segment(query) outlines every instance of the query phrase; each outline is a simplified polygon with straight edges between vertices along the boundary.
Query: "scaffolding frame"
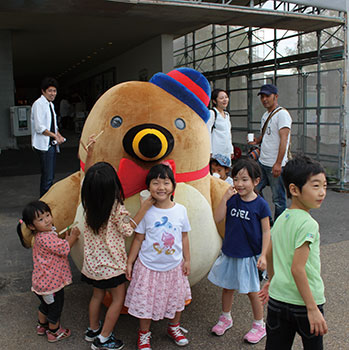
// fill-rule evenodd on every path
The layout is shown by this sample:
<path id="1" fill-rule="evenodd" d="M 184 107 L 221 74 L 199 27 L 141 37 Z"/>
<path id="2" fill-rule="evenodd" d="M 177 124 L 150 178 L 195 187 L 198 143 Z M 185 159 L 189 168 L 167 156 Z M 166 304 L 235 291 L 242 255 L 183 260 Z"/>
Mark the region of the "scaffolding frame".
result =
<path id="1" fill-rule="evenodd" d="M 301 151 L 321 161 L 335 164 L 336 172 L 334 177 L 338 180 L 341 190 L 349 179 L 349 171 L 347 165 L 347 156 L 348 124 L 349 114 L 347 81 L 348 77 L 348 47 L 347 12 L 330 10 L 323 8 L 298 4 L 293 4 L 288 1 L 258 1 L 257 7 L 263 7 L 272 4 L 275 11 L 281 11 L 286 16 L 288 12 L 298 12 L 304 14 L 327 16 L 338 16 L 344 19 L 343 24 L 333 28 L 319 30 L 315 32 L 297 32 L 286 30 L 273 29 L 273 37 L 266 40 L 260 37 L 260 33 L 263 28 L 226 26 L 211 24 L 210 34 L 198 40 L 201 29 L 187 34 L 183 37 L 176 39 L 174 43 L 174 58 L 176 67 L 187 66 L 202 71 L 211 83 L 213 88 L 225 81 L 223 88 L 230 93 L 246 90 L 246 110 L 234 110 L 232 105 L 229 111 L 232 117 L 232 133 L 254 131 L 259 129 L 259 124 L 253 118 L 253 95 L 257 89 L 254 85 L 256 81 L 261 80 L 260 86 L 267 80 L 277 85 L 279 79 L 287 77 L 283 73 L 288 68 L 296 71 L 289 76 L 298 77 L 298 84 L 297 88 L 298 102 L 297 108 L 288 108 L 291 113 L 297 113 L 297 121 L 293 123 L 292 135 L 298 137 L 302 134 L 303 140 L 297 143 L 297 148 L 292 151 Z M 332 71 L 338 71 L 338 104 L 329 106 L 323 105 L 321 99 L 323 74 Z M 324 126 L 338 128 L 338 147 L 336 153 L 331 155 L 321 153 L 321 130 Z M 316 106 L 309 107 L 307 101 L 307 76 L 310 74 L 316 75 Z M 308 151 L 304 139 L 307 135 L 307 128 L 314 124 L 316 128 L 316 145 L 315 152 Z M 297 52 L 285 55 L 279 50 L 280 44 L 291 39 L 297 41 Z M 332 110 L 340 114 L 338 120 L 334 122 L 328 121 L 323 123 L 322 116 L 326 110 Z M 247 82 L 245 87 L 241 88 L 230 87 L 232 78 L 245 77 Z M 246 127 L 235 127 L 234 118 L 240 118 L 247 117 Z M 304 43 L 310 36 L 314 36 L 316 47 L 308 50 Z M 313 110 L 316 114 L 316 122 L 307 123 L 307 115 Z M 330 62 L 338 62 L 339 69 L 327 69 L 323 66 Z M 218 0 L 213 2 L 220 2 L 225 5 L 229 5 L 232 1 Z M 311 66 L 317 67 L 312 72 L 305 72 Z M 250 0 L 249 6 L 254 8 L 256 1 Z M 239 55 L 245 59 L 239 60 Z"/>

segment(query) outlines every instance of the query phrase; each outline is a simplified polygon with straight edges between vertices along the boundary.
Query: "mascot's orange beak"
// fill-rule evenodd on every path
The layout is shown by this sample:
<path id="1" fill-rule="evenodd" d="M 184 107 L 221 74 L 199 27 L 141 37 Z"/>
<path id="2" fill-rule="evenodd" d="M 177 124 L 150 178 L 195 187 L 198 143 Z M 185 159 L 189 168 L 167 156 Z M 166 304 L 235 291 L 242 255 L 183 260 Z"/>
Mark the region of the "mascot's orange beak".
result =
<path id="1" fill-rule="evenodd" d="M 126 134 L 123 139 L 123 146 L 126 152 L 133 157 L 134 157 L 143 161 L 158 161 L 169 155 L 173 149 L 174 145 L 174 140 L 172 135 L 167 129 L 155 124 L 144 124 L 131 128 Z"/>

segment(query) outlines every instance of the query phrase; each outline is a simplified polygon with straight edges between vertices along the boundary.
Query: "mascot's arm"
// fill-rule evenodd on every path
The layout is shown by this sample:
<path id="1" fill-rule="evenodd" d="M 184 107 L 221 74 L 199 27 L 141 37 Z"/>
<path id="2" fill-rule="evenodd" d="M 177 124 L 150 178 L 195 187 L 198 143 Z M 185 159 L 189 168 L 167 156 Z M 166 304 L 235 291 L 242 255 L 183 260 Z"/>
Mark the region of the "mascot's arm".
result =
<path id="1" fill-rule="evenodd" d="M 80 189 L 80 172 L 76 172 L 70 176 L 58 182 L 50 188 L 50 190 L 40 199 L 48 204 L 51 210 L 53 216 L 54 224 L 58 233 L 64 228 L 73 223 L 73 222 L 79 201 Z M 34 236 L 32 231 L 27 227 L 23 221 L 20 221 L 17 227 L 17 232 L 22 244 L 26 248 L 30 248 L 34 243 Z"/>
<path id="2" fill-rule="evenodd" d="M 215 177 L 211 176 L 210 178 L 211 200 L 213 213 L 214 213 L 216 208 L 217 208 L 224 194 L 231 185 L 224 181 Z M 222 238 L 224 237 L 225 227 L 225 219 L 218 224 L 217 225 L 216 223 L 217 229 Z"/>
<path id="3" fill-rule="evenodd" d="M 80 201 L 80 173 L 79 171 L 53 185 L 47 193 L 40 199 L 48 204 L 51 209 L 53 218 L 54 225 L 59 233 L 63 229 L 72 224 L 75 217 L 77 208 Z"/>

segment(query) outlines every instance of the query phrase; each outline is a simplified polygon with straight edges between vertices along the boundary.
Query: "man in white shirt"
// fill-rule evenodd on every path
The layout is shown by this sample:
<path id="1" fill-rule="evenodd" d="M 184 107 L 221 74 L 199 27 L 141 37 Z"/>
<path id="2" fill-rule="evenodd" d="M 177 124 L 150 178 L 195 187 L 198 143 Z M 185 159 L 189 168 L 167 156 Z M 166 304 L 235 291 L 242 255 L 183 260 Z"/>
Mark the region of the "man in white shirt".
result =
<path id="1" fill-rule="evenodd" d="M 278 92 L 277 87 L 271 84 L 267 84 L 262 86 L 258 94 L 263 105 L 267 110 L 262 117 L 261 124 L 261 133 L 265 122 L 271 114 L 272 116 L 268 122 L 263 138 L 262 135 L 255 140 L 257 144 L 261 144 L 261 149 L 260 156 L 258 161 L 262 171 L 262 177 L 260 182 L 257 186 L 257 190 L 262 193 L 263 188 L 269 185 L 272 191 L 272 199 L 275 206 L 275 210 L 274 221 L 286 208 L 286 194 L 281 175 L 283 168 L 288 160 L 287 156 L 287 152 L 290 142 L 290 135 L 292 119 L 287 110 L 278 105 Z"/>
<path id="2" fill-rule="evenodd" d="M 58 145 L 64 142 L 65 138 L 60 134 L 58 130 L 56 113 L 55 112 L 53 102 L 57 94 L 58 82 L 53 78 L 45 78 L 41 84 L 41 90 L 42 94 L 40 98 L 35 101 L 32 107 L 31 115 L 32 135 L 32 146 L 39 156 L 41 169 L 40 194 L 41 198 L 49 189 L 52 186 L 55 172 L 56 156 Z"/>

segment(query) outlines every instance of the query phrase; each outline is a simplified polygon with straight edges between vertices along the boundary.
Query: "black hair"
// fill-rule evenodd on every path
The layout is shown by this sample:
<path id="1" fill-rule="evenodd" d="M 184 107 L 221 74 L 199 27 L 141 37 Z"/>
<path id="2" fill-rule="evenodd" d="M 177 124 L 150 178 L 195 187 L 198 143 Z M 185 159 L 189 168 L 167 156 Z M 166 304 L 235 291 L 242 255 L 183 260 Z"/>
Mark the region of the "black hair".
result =
<path id="1" fill-rule="evenodd" d="M 233 178 L 238 174 L 240 170 L 245 169 L 250 177 L 253 181 L 261 177 L 262 173 L 261 174 L 261 169 L 257 162 L 254 160 L 248 157 L 244 158 L 240 158 L 234 165 L 232 169 L 232 176 Z"/>
<path id="2" fill-rule="evenodd" d="M 229 95 L 227 91 L 222 89 L 214 89 L 211 94 L 211 98 L 212 106 L 215 107 L 217 106 L 217 101 L 216 103 L 219 93 L 222 92 L 226 93 L 226 94 L 229 98 Z"/>
<path id="3" fill-rule="evenodd" d="M 98 162 L 88 169 L 83 182 L 81 193 L 81 201 L 86 214 L 86 221 L 88 226 L 92 229 L 95 234 L 98 234 L 98 230 L 108 221 L 111 211 L 111 210 L 115 202 L 116 201 L 122 205 L 125 198 L 122 186 L 118 176 L 114 168 L 108 162 Z"/>
<path id="4" fill-rule="evenodd" d="M 282 173 L 282 177 L 287 193 L 287 198 L 292 198 L 289 188 L 290 184 L 293 184 L 299 188 L 300 192 L 302 192 L 302 187 L 304 186 L 311 176 L 316 175 L 321 173 L 326 174 L 324 169 L 322 165 L 317 161 L 305 155 L 299 154 L 292 159 L 287 162 L 284 168 Z"/>
<path id="5" fill-rule="evenodd" d="M 44 202 L 39 200 L 35 201 L 33 201 L 27 204 L 24 208 L 22 212 L 22 216 L 23 220 L 27 226 L 29 225 L 33 225 L 33 221 L 35 220 L 39 213 L 44 214 L 42 213 L 48 212 L 52 215 L 51 210 L 49 206 Z"/>
<path id="6" fill-rule="evenodd" d="M 58 88 L 58 83 L 56 79 L 52 77 L 47 77 L 43 79 L 41 83 L 41 89 L 42 91 L 46 91 L 51 86 L 56 88 L 57 90 Z"/>
<path id="7" fill-rule="evenodd" d="M 146 184 L 148 188 L 149 188 L 151 180 L 159 178 L 164 179 L 169 178 L 172 183 L 174 192 L 176 185 L 176 183 L 172 169 L 167 165 L 163 164 L 157 164 L 151 168 L 146 178 Z M 171 195 L 171 200 L 173 200 L 173 195 Z"/>

